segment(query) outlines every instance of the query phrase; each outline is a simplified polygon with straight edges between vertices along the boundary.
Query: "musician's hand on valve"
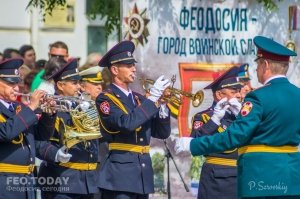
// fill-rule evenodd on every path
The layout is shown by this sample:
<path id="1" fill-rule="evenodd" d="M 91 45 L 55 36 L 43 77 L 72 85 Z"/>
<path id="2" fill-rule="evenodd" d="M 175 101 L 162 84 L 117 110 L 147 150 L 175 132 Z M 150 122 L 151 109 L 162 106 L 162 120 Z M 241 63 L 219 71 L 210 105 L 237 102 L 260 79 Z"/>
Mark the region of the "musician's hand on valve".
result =
<path id="1" fill-rule="evenodd" d="M 65 163 L 69 162 L 72 156 L 72 155 L 68 153 L 64 150 L 66 150 L 66 147 L 64 146 L 60 148 L 57 152 L 55 158 L 55 162 L 58 162 Z"/>
<path id="2" fill-rule="evenodd" d="M 232 98 L 228 101 L 230 105 L 229 110 L 236 116 L 238 115 L 241 109 L 242 105 L 240 101 L 236 98 Z"/>
<path id="3" fill-rule="evenodd" d="M 34 111 L 35 110 L 38 108 L 43 100 L 44 94 L 45 96 L 45 91 L 40 90 L 36 90 L 31 94 L 30 103 L 28 106 L 30 109 Z"/>
<path id="4" fill-rule="evenodd" d="M 163 92 L 166 88 L 170 86 L 170 80 L 168 79 L 164 79 L 164 75 L 161 75 L 155 82 L 151 88 L 150 89 L 150 96 L 147 98 L 154 102 L 157 102 L 163 93 Z"/>
<path id="5" fill-rule="evenodd" d="M 168 100 L 171 96 L 171 92 L 169 88 L 166 88 L 163 92 L 163 93 L 159 99 L 160 104 L 164 104 L 168 103 Z"/>
<path id="6" fill-rule="evenodd" d="M 52 115 L 56 113 L 56 101 L 51 98 L 47 99 L 45 99 L 43 105 L 43 106 L 46 108 L 42 111 L 50 115 Z"/>
<path id="7" fill-rule="evenodd" d="M 224 116 L 226 112 L 226 111 L 230 106 L 229 102 L 228 104 L 228 99 L 226 98 L 221 99 L 219 102 L 218 102 L 214 108 L 213 114 L 211 118 L 211 119 L 215 124 L 220 125 L 220 121 Z"/>

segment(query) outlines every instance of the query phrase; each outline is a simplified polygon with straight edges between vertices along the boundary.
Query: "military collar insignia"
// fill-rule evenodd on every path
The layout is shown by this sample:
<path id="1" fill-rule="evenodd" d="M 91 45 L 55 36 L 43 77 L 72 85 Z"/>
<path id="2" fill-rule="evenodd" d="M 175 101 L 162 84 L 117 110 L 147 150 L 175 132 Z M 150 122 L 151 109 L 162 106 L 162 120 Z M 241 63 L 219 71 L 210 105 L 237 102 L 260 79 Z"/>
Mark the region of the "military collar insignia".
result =
<path id="1" fill-rule="evenodd" d="M 134 94 L 133 93 L 135 101 L 137 102 L 137 106 L 140 106 L 141 104 L 141 102 L 138 96 Z"/>
<path id="2" fill-rule="evenodd" d="M 16 114 L 18 114 L 22 109 L 21 105 L 17 105 L 16 110 Z"/>

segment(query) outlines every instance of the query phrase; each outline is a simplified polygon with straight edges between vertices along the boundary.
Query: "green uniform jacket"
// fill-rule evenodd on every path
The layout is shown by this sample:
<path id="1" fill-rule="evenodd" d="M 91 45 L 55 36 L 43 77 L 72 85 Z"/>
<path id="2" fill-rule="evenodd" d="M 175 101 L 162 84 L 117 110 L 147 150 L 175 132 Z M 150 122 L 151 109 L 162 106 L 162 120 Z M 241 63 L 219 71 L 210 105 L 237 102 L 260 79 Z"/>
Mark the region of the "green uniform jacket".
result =
<path id="1" fill-rule="evenodd" d="M 247 95 L 240 113 L 235 121 L 222 133 L 193 139 L 190 144 L 190 148 L 192 155 L 201 155 L 224 151 L 238 147 L 249 145 L 257 145 L 280 146 L 286 145 L 297 146 L 300 142 L 300 89 L 289 82 L 286 78 L 281 77 L 272 80 L 263 87 L 252 92 Z M 279 153 L 253 152 L 241 155 L 238 159 L 238 195 L 241 197 L 265 196 L 300 195 L 300 153 Z"/>

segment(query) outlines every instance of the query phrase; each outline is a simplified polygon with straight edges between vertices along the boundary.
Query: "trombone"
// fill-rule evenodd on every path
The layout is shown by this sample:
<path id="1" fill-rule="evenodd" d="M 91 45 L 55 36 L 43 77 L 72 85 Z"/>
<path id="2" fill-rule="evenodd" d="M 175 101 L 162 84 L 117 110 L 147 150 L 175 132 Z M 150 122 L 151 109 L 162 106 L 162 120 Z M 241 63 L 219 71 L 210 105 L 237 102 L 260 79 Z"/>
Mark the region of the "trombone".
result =
<path id="1" fill-rule="evenodd" d="M 204 92 L 201 90 L 198 91 L 194 94 L 175 88 L 173 86 L 176 80 L 176 76 L 174 74 L 171 79 L 172 84 L 173 85 L 167 88 L 170 93 L 170 96 L 162 97 L 162 99 L 178 107 L 178 106 L 182 104 L 182 96 L 190 98 L 192 101 L 192 105 L 195 107 L 197 107 L 201 105 L 204 99 Z M 151 79 L 139 78 L 140 81 L 144 90 L 147 92 L 149 92 L 150 88 L 155 82 L 155 81 Z"/>

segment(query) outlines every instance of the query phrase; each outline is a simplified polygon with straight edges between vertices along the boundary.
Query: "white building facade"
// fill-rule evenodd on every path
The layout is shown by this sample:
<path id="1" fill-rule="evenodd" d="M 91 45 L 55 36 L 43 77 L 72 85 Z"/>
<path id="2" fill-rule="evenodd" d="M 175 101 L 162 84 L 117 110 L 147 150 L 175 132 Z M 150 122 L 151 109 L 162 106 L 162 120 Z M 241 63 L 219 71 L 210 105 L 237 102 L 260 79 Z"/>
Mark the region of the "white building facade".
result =
<path id="1" fill-rule="evenodd" d="M 37 59 L 48 59 L 49 44 L 50 44 L 56 41 L 63 41 L 68 45 L 70 57 L 80 57 L 82 65 L 86 60 L 87 55 L 92 52 L 98 52 L 104 54 L 111 46 L 117 42 L 118 38 L 117 34 L 112 34 L 107 40 L 105 36 L 104 22 L 100 20 L 89 20 L 86 15 L 87 9 L 86 11 L 88 0 L 68 0 L 67 3 L 71 3 L 72 6 L 73 24 L 68 26 L 65 22 L 60 26 L 58 20 L 61 16 L 54 16 L 51 22 L 59 25 L 53 27 L 45 22 L 44 23 L 42 15 L 37 8 L 26 8 L 29 1 L 27 0 L 11 0 L 7 1 L 1 0 L 2 1 L 0 9 L 0 52 L 7 48 L 12 48 L 19 49 L 22 45 L 27 44 L 31 45 L 35 48 Z"/>

